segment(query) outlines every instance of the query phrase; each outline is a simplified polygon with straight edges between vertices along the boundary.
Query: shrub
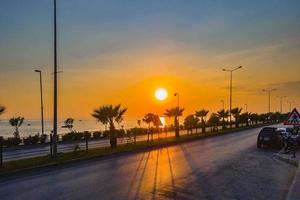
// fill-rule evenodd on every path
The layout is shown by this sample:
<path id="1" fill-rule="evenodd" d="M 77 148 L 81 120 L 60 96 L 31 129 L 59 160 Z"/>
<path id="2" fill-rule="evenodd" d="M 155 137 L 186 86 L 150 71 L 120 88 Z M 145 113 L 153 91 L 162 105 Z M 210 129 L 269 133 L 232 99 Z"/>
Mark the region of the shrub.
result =
<path id="1" fill-rule="evenodd" d="M 20 144 L 22 140 L 21 139 L 16 137 L 11 137 L 13 138 L 8 138 L 5 140 L 4 141 L 4 146 L 9 147 L 16 146 Z"/>
<path id="2" fill-rule="evenodd" d="M 91 137 L 91 133 L 89 131 L 85 131 L 83 132 L 84 136 L 84 139 L 90 139 Z"/>
<path id="3" fill-rule="evenodd" d="M 48 136 L 46 134 L 42 134 L 42 136 L 41 134 L 39 140 L 41 144 L 44 144 L 46 141 Z"/>
<path id="4" fill-rule="evenodd" d="M 93 133 L 93 138 L 101 138 L 102 134 L 102 132 L 100 131 L 96 131 L 94 132 Z"/>
<path id="5" fill-rule="evenodd" d="M 62 140 L 65 141 L 72 141 L 81 140 L 83 138 L 84 134 L 83 132 L 72 132 L 68 133 L 62 136 Z"/>
<path id="6" fill-rule="evenodd" d="M 38 143 L 40 139 L 39 134 L 37 134 L 33 136 L 30 135 L 29 137 L 25 138 L 23 138 L 23 141 L 24 145 L 28 145 L 33 144 L 33 145 Z"/>

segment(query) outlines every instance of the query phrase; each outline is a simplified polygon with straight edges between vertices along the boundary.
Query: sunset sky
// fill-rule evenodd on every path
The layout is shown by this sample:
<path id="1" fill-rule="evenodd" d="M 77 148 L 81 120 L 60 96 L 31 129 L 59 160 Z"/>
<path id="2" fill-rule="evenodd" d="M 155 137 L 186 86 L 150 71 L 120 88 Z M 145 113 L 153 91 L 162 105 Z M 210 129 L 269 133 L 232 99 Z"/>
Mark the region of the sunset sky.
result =
<path id="1" fill-rule="evenodd" d="M 221 68 L 230 68 L 242 65 L 242 69 L 234 72 L 234 92 L 233 106 L 244 107 L 247 103 L 249 112 L 267 112 L 267 94 L 262 92 L 262 88 L 277 88 L 272 97 L 272 111 L 279 111 L 279 95 L 287 96 L 284 101 L 284 112 L 289 108 L 287 101 L 294 101 L 293 106 L 300 106 L 300 0 L 255 0 L 250 1 L 187 0 L 58 0 L 58 55 L 59 75 L 59 118 L 92 119 L 91 114 L 93 109 L 105 104 L 114 104 L 119 103 L 128 108 L 127 118 L 140 118 L 147 112 L 163 114 L 165 109 L 176 106 L 175 92 L 180 93 L 180 105 L 186 109 L 185 115 L 204 108 L 214 112 L 222 107 L 221 99 L 225 99 L 225 107 L 229 105 L 229 73 L 223 72 Z M 7 106 L 7 112 L 0 118 L 9 118 L 13 116 L 24 116 L 25 118 L 36 119 L 40 117 L 39 78 L 34 69 L 43 69 L 45 108 L 45 117 L 52 120 L 53 96 L 53 25 L 52 0 L 0 0 L 0 104 Z M 157 101 L 154 96 L 155 89 L 160 87 L 165 88 L 170 96 L 164 101 Z"/>

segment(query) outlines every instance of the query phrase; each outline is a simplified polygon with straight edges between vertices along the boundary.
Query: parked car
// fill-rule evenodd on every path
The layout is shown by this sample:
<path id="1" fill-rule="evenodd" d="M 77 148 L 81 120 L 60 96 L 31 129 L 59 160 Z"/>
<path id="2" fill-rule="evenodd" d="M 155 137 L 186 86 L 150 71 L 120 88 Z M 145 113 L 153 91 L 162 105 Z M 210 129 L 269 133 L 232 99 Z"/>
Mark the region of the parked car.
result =
<path id="1" fill-rule="evenodd" d="M 282 131 L 277 129 L 278 128 L 272 127 L 264 127 L 260 132 L 258 135 L 257 142 L 257 148 L 261 148 L 264 146 L 265 146 L 276 148 L 281 148 L 283 144 Z"/>

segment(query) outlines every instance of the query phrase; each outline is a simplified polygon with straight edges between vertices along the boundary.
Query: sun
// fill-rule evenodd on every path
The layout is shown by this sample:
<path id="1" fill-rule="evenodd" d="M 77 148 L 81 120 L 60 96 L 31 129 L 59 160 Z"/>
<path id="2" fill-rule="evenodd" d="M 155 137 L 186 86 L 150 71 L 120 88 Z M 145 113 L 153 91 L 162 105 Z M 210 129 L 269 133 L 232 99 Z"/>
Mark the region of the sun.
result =
<path id="1" fill-rule="evenodd" d="M 156 99 L 161 101 L 165 100 L 168 96 L 168 93 L 166 89 L 162 88 L 159 88 L 155 90 L 155 95 Z"/>

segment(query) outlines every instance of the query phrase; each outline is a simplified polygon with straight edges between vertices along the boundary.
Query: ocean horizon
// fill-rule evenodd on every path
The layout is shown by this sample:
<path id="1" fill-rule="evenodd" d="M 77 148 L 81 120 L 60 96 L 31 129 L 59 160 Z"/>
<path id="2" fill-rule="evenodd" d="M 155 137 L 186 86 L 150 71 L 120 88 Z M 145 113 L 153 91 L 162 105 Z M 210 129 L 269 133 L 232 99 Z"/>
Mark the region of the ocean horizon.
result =
<path id="1" fill-rule="evenodd" d="M 30 135 L 34 135 L 42 132 L 41 129 L 41 121 L 37 119 L 29 119 L 27 120 L 25 119 L 22 125 L 19 129 L 20 137 L 26 137 Z M 74 120 L 74 128 L 72 128 L 76 131 L 102 131 L 106 129 L 106 128 L 102 123 L 98 122 L 95 120 Z M 13 137 L 13 134 L 15 130 L 15 128 L 9 124 L 9 120 L 7 119 L 1 119 L 0 124 L 0 136 L 2 136 L 6 138 L 9 137 Z M 123 123 L 117 124 L 116 123 L 116 128 L 122 128 L 126 129 L 130 128 L 137 127 L 137 119 L 127 119 L 122 122 Z M 50 134 L 53 129 L 53 121 L 51 120 L 45 120 L 44 123 L 44 133 L 48 135 L 50 135 Z M 61 127 L 64 125 L 64 120 L 59 120 L 58 123 L 58 134 L 64 134 L 69 132 L 70 131 L 66 128 Z M 142 127 L 146 125 L 142 123 Z"/>

